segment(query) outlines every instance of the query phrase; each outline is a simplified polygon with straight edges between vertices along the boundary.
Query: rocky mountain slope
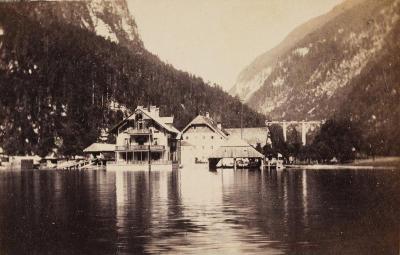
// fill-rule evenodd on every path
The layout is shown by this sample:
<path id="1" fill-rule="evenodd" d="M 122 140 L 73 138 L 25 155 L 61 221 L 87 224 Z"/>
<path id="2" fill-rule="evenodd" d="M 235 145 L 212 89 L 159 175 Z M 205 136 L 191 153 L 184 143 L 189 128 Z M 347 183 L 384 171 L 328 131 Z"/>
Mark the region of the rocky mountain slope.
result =
<path id="1" fill-rule="evenodd" d="M 242 96 L 253 109 L 266 114 L 275 119 L 297 120 L 310 119 L 324 119 L 346 115 L 361 125 L 367 135 L 383 144 L 390 144 L 387 151 L 400 150 L 393 140 L 400 141 L 400 133 L 396 130 L 400 117 L 400 73 L 398 68 L 400 64 L 400 32 L 400 0 L 367 0 L 357 1 L 349 0 L 328 14 L 310 22 L 319 24 L 301 26 L 284 41 L 282 45 L 261 56 L 241 74 L 235 88 L 231 92 Z M 293 36 L 302 32 L 303 36 Z"/>
<path id="2" fill-rule="evenodd" d="M 131 48 L 135 45 L 142 45 L 137 26 L 133 17 L 130 13 L 127 4 L 125 0 L 115 0 L 111 1 L 95 0 L 89 1 L 34 1 L 22 4 L 20 3 L 8 4 L 9 7 L 13 5 L 12 9 L 21 15 L 27 15 L 28 18 L 38 21 L 42 27 L 55 22 L 60 22 L 88 30 L 111 41 Z"/>
<path id="3" fill-rule="evenodd" d="M 146 106 L 153 104 L 160 106 L 162 114 L 175 116 L 175 126 L 181 128 L 199 113 L 207 111 L 215 117 L 219 117 L 227 127 L 240 127 L 240 118 L 237 117 L 241 110 L 241 103 L 218 87 L 207 84 L 200 78 L 176 69 L 172 66 L 164 63 L 156 56 L 147 51 L 140 40 L 134 20 L 129 13 L 124 0 L 110 1 L 95 1 L 30 2 L 0 3 L 0 146 L 9 154 L 32 154 L 47 155 L 51 150 L 61 155 L 74 155 L 82 153 L 82 149 L 96 141 L 101 132 L 119 121 L 138 105 Z M 244 123 L 249 126 L 263 125 L 264 117 L 244 105 Z"/>

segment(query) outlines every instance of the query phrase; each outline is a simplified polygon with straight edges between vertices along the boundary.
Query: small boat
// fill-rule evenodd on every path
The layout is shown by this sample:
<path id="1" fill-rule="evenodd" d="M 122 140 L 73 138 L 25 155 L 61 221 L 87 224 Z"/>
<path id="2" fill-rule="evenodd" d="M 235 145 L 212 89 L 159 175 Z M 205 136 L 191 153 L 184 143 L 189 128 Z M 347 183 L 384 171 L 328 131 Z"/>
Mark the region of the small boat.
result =
<path id="1" fill-rule="evenodd" d="M 285 167 L 283 163 L 283 160 L 279 160 L 274 159 L 270 160 L 267 160 L 265 164 L 265 165 L 268 169 L 272 169 L 281 170 L 285 169 Z"/>

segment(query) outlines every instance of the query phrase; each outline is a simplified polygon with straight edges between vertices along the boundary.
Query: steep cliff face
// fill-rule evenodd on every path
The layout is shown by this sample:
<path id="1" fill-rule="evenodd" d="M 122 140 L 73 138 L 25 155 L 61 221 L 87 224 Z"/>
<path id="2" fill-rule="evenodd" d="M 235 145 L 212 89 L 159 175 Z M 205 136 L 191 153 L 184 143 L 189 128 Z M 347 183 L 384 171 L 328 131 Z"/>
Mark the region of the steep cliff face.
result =
<path id="1" fill-rule="evenodd" d="M 400 133 L 397 128 L 400 117 L 400 68 L 400 0 L 364 0 L 355 2 L 350 0 L 344 3 L 348 7 L 333 10 L 328 16 L 316 18 L 324 20 L 317 26 L 311 26 L 310 30 L 299 28 L 304 34 L 302 38 L 291 35 L 279 46 L 270 52 L 261 56 L 241 74 L 233 91 L 246 99 L 246 103 L 254 109 L 267 115 L 274 119 L 299 120 L 310 119 L 324 119 L 341 116 L 347 116 L 360 125 L 366 135 L 387 147 L 386 152 L 399 151 Z M 292 43 L 288 42 L 289 38 L 294 38 Z"/>
<path id="2" fill-rule="evenodd" d="M 334 11 L 335 15 L 329 14 L 330 18 L 324 21 L 322 26 L 315 26 L 309 31 L 304 30 L 305 36 L 299 40 L 294 39 L 290 45 L 285 41 L 282 45 L 256 60 L 254 64 L 249 67 L 242 73 L 236 86 L 232 92 L 241 95 L 250 106 L 259 111 L 270 115 L 274 118 L 292 118 L 296 119 L 311 118 L 326 118 L 334 111 L 339 109 L 343 100 L 350 98 L 352 94 L 343 95 L 344 91 L 353 86 L 368 65 L 382 55 L 389 44 L 396 44 L 395 39 L 392 35 L 399 25 L 399 1 L 390 0 L 376 1 L 366 0 L 347 8 L 340 8 L 341 12 Z"/>
<path id="3" fill-rule="evenodd" d="M 278 59 L 284 56 L 287 51 L 296 46 L 297 43 L 311 33 L 324 26 L 328 22 L 364 1 L 365 0 L 347 0 L 337 6 L 326 14 L 316 17 L 294 29 L 282 42 L 275 47 L 259 56 L 248 66 L 240 73 L 235 84 L 230 90 L 230 94 L 238 96 L 246 101 L 248 101 L 252 94 L 260 88 L 271 73 L 273 68 L 276 64 Z"/>
<path id="4" fill-rule="evenodd" d="M 28 15 L 29 18 L 39 21 L 42 26 L 45 26 L 55 22 L 61 22 L 79 27 L 90 31 L 109 40 L 129 48 L 142 44 L 134 18 L 130 13 L 127 4 L 125 0 L 115 0 L 111 1 L 97 0 L 92 0 L 88 1 L 40 1 L 7 3 L 8 7 L 12 6 L 15 11 L 23 15 Z"/>

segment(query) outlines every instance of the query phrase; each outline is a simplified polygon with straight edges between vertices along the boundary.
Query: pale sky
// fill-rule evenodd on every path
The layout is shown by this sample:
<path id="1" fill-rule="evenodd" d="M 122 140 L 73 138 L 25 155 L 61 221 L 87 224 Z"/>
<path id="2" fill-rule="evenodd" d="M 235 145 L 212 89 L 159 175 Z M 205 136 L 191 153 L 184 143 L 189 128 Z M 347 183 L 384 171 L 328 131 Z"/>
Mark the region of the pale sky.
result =
<path id="1" fill-rule="evenodd" d="M 343 0 L 127 0 L 131 11 L 137 23 L 141 37 L 147 49 L 151 52 L 158 55 L 161 59 L 180 69 L 202 77 L 207 82 L 216 83 L 222 86 L 225 90 L 229 90 L 233 85 L 240 71 L 253 61 L 256 57 L 278 44 L 292 29 L 313 17 L 318 16 L 329 11 Z"/>

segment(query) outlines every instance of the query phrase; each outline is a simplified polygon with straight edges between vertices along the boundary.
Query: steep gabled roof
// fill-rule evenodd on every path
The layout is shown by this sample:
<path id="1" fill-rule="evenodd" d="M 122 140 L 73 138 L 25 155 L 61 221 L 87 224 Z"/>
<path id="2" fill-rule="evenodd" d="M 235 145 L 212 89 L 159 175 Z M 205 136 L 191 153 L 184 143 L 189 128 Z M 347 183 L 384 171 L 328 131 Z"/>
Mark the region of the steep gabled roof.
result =
<path id="1" fill-rule="evenodd" d="M 200 115 L 198 115 L 182 130 L 182 134 L 189 128 L 194 125 L 205 125 L 209 127 L 210 129 L 219 134 L 225 138 L 230 134 L 223 129 L 219 129 L 217 123 L 212 119 L 208 117 Z"/>
<path id="2" fill-rule="evenodd" d="M 173 133 L 177 134 L 179 139 L 180 134 L 179 130 L 178 130 L 169 123 L 173 117 L 160 117 L 152 113 L 141 107 L 139 107 L 135 109 L 134 113 L 133 113 L 129 116 L 110 129 L 110 132 L 114 132 L 120 127 L 135 114 L 139 112 L 154 120 L 156 123 L 168 131 L 172 133 Z"/>
<path id="3" fill-rule="evenodd" d="M 181 132 L 171 125 L 167 125 L 171 123 L 167 123 L 162 119 L 167 117 L 161 117 L 157 116 L 142 108 L 138 108 L 135 110 L 135 114 L 137 111 L 141 111 L 144 114 L 148 116 L 148 117 L 152 119 L 158 124 L 167 130 L 167 131 L 178 134 Z M 166 119 L 166 120 L 170 121 L 167 119 Z"/>
<path id="4" fill-rule="evenodd" d="M 170 117 L 160 117 L 162 121 L 166 124 L 171 124 L 172 126 L 174 119 L 174 117 L 172 116 Z"/>

